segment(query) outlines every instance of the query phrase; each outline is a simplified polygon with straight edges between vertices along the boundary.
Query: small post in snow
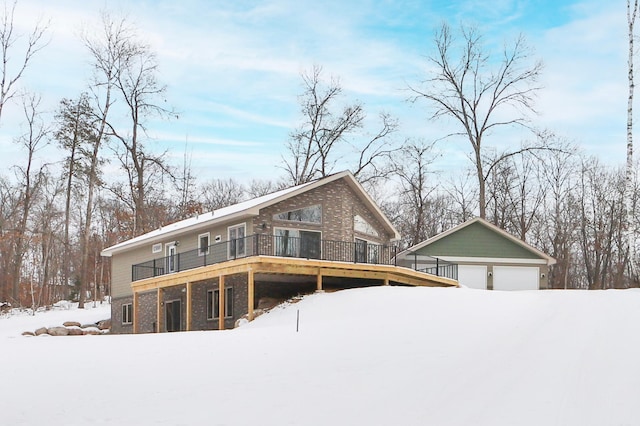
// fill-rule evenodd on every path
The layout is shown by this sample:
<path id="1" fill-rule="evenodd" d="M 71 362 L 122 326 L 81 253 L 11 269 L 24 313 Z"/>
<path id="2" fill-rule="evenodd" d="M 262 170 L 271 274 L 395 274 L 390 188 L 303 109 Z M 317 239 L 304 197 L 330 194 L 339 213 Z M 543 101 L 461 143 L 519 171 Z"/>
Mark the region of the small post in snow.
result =
<path id="1" fill-rule="evenodd" d="M 299 309 L 297 310 L 296 327 L 296 332 L 299 332 Z"/>

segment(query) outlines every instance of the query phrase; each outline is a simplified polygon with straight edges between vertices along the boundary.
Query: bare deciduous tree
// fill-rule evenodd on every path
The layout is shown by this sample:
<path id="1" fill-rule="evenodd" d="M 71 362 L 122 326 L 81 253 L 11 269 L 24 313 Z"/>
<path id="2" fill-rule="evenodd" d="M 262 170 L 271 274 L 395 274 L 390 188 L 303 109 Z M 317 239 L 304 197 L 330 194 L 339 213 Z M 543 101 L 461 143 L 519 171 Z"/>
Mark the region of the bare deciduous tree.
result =
<path id="1" fill-rule="evenodd" d="M 26 165 L 14 167 L 21 186 L 19 201 L 19 211 L 13 238 L 12 287 L 12 298 L 20 304 L 20 285 L 22 264 L 26 249 L 28 223 L 32 209 L 41 187 L 45 174 L 46 163 L 38 166 L 35 154 L 47 144 L 46 138 L 48 131 L 40 115 L 40 98 L 35 95 L 24 95 L 23 100 L 23 111 L 26 124 L 25 133 L 16 141 L 26 149 Z"/>
<path id="2" fill-rule="evenodd" d="M 473 171 L 466 171 L 468 172 L 456 174 L 444 187 L 447 192 L 452 203 L 452 214 L 456 215 L 455 223 L 462 223 L 473 218 L 474 205 L 477 205 L 477 193 L 475 190 L 473 183 Z"/>
<path id="3" fill-rule="evenodd" d="M 625 269 L 625 263 L 624 258 L 626 254 L 623 246 L 622 229 L 622 221 L 624 210 L 624 203 L 622 195 L 624 191 L 624 177 L 620 170 L 610 171 L 601 166 L 596 159 L 587 159 L 583 162 L 580 179 L 581 212 L 580 231 L 580 245 L 588 289 L 600 289 L 615 288 L 624 286 L 623 274 Z"/>
<path id="4" fill-rule="evenodd" d="M 478 193 L 479 211 L 482 218 L 486 218 L 486 183 L 491 167 L 486 165 L 484 155 L 485 139 L 492 131 L 505 126 L 526 124 L 526 113 L 534 111 L 533 106 L 534 96 L 539 87 L 537 83 L 543 67 L 541 61 L 532 61 L 532 54 L 523 37 L 518 37 L 511 45 L 504 48 L 501 59 L 496 66 L 482 43 L 482 39 L 476 29 L 462 26 L 458 39 L 447 24 L 443 24 L 435 37 L 436 53 L 429 58 L 431 74 L 424 82 L 423 88 L 409 87 L 414 93 L 413 100 L 426 99 L 434 108 L 432 119 L 450 117 L 463 129 L 449 136 L 464 136 L 469 142 L 473 150 L 471 159 L 474 165 L 478 182 Z"/>
<path id="5" fill-rule="evenodd" d="M 238 203 L 245 199 L 245 189 L 240 183 L 233 179 L 214 179 L 205 183 L 200 190 L 200 197 L 201 195 L 203 205 L 206 209 L 211 211 Z"/>
<path id="6" fill-rule="evenodd" d="M 282 182 L 278 183 L 269 180 L 265 180 L 253 179 L 249 184 L 246 190 L 247 196 L 250 198 L 255 198 L 266 195 L 271 193 L 285 188 L 287 186 Z"/>
<path id="7" fill-rule="evenodd" d="M 1 117 L 5 104 L 11 100 L 16 96 L 16 84 L 21 77 L 31 61 L 34 55 L 42 49 L 47 43 L 43 38 L 47 29 L 47 24 L 38 23 L 33 30 L 28 36 L 23 52 L 19 53 L 15 51 L 16 45 L 21 35 L 16 33 L 14 26 L 14 17 L 17 4 L 15 0 L 10 6 L 5 1 L 0 22 L 0 52 L 2 56 L 2 60 L 0 72 L 0 117 Z M 14 54 L 18 55 L 18 59 L 17 63 L 12 62 L 12 58 Z"/>
<path id="8" fill-rule="evenodd" d="M 311 71 L 302 74 L 304 92 L 300 97 L 301 107 L 304 123 L 290 135 L 290 139 L 287 145 L 288 157 L 283 157 L 284 169 L 291 184 L 297 185 L 331 174 L 338 162 L 344 168 L 348 168 L 363 183 L 387 174 L 391 171 L 383 165 L 384 161 L 393 150 L 389 137 L 398 129 L 398 122 L 385 112 L 380 114 L 381 128 L 370 135 L 356 135 L 363 129 L 366 116 L 363 105 L 357 101 L 340 108 L 335 105 L 342 99 L 343 91 L 338 79 L 332 77 L 326 85 L 322 76 L 322 67 L 315 65 Z M 357 158 L 356 164 L 350 165 L 347 159 L 353 156 Z M 352 149 L 346 150 L 347 144 Z"/>
<path id="9" fill-rule="evenodd" d="M 147 133 L 147 120 L 154 115 L 166 116 L 171 112 L 160 105 L 166 88 L 157 80 L 158 68 L 156 56 L 149 45 L 141 41 L 137 35 L 134 27 L 125 19 L 117 20 L 105 13 L 102 17 L 103 32 L 97 40 L 85 36 L 85 44 L 92 54 L 96 71 L 101 77 L 96 88 L 102 87 L 106 88 L 100 112 L 105 119 L 101 122 L 109 129 L 103 134 L 116 138 L 120 143 L 116 150 L 116 154 L 127 177 L 126 191 L 115 191 L 132 208 L 134 220 L 132 231 L 135 236 L 151 229 L 157 223 L 148 216 L 154 210 L 146 207 L 147 197 L 153 190 L 152 186 L 162 180 L 165 174 L 173 177 L 161 154 L 153 153 L 145 147 L 144 140 Z M 122 109 L 118 111 L 127 120 L 118 123 L 111 114 L 116 96 L 122 103 Z"/>
<path id="10" fill-rule="evenodd" d="M 429 207 L 434 198 L 435 184 L 430 177 L 434 175 L 430 168 L 435 156 L 433 151 L 434 143 L 430 143 L 420 140 L 412 140 L 405 143 L 394 160 L 394 174 L 398 177 L 400 189 L 398 198 L 399 204 L 398 208 L 403 213 L 396 218 L 402 231 L 407 245 L 412 246 L 424 240 L 433 234 L 427 230 L 433 225 L 428 217 Z"/>
<path id="11" fill-rule="evenodd" d="M 580 210 L 580 198 L 579 184 L 580 168 L 579 159 L 576 153 L 577 149 L 573 145 L 566 142 L 561 142 L 563 146 L 561 150 L 547 151 L 544 160 L 545 167 L 540 169 L 541 176 L 538 180 L 546 182 L 545 203 L 542 219 L 534 233 L 538 247 L 555 258 L 557 262 L 549 272 L 549 282 L 552 288 L 578 288 L 578 281 L 572 271 L 578 263 L 579 256 L 575 253 L 580 219 L 576 212 Z"/>

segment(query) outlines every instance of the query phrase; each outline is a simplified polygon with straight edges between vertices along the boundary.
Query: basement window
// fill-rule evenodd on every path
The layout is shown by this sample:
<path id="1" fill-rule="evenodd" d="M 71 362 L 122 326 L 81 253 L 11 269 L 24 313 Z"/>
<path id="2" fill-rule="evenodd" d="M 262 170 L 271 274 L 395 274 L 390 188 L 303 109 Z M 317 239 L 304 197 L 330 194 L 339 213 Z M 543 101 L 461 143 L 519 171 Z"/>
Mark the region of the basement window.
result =
<path id="1" fill-rule="evenodd" d="M 122 323 L 123 325 L 132 324 L 132 303 L 122 304 Z"/>
<path id="2" fill-rule="evenodd" d="M 218 319 L 220 316 L 220 295 L 219 290 L 209 290 L 207 293 L 207 319 L 211 320 L 214 319 Z M 225 318 L 233 318 L 233 287 L 225 287 Z"/>

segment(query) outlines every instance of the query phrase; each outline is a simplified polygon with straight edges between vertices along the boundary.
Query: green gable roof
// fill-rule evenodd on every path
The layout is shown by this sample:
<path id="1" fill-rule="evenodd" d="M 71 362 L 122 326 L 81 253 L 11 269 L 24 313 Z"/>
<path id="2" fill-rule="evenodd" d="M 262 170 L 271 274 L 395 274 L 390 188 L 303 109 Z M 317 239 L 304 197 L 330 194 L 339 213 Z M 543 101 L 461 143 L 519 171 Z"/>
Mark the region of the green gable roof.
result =
<path id="1" fill-rule="evenodd" d="M 414 250 L 408 249 L 420 255 L 439 256 L 498 258 L 539 259 L 545 259 L 533 250 L 528 249 L 524 243 L 517 243 L 507 236 L 480 221 L 475 221 L 440 238 L 436 237 L 434 241 Z"/>

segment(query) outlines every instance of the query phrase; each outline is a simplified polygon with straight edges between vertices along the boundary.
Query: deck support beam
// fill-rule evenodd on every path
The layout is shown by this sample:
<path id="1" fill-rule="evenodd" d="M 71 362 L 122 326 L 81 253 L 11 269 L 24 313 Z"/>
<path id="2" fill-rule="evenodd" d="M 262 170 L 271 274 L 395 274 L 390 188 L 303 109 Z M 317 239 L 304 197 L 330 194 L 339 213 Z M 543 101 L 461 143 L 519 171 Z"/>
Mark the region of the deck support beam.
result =
<path id="1" fill-rule="evenodd" d="M 248 320 L 251 321 L 254 319 L 254 306 L 255 290 L 254 277 L 254 273 L 253 269 L 249 268 L 247 275 L 248 295 Z"/>
<path id="2" fill-rule="evenodd" d="M 186 331 L 191 331 L 192 323 L 192 283 L 187 281 L 186 286 Z"/>
<path id="3" fill-rule="evenodd" d="M 134 334 L 138 333 L 139 326 L 138 324 L 139 320 L 138 309 L 138 293 L 134 291 L 133 295 L 132 316 L 133 328 L 133 332 Z"/>
<path id="4" fill-rule="evenodd" d="M 158 288 L 157 291 L 157 300 L 156 321 L 156 327 L 155 331 L 156 333 L 160 333 L 162 328 L 161 325 L 162 306 L 163 294 L 163 288 Z"/>
<path id="5" fill-rule="evenodd" d="M 225 330 L 225 318 L 226 314 L 225 309 L 225 275 L 220 275 L 219 278 L 219 296 L 218 305 L 219 315 L 218 330 Z"/>

